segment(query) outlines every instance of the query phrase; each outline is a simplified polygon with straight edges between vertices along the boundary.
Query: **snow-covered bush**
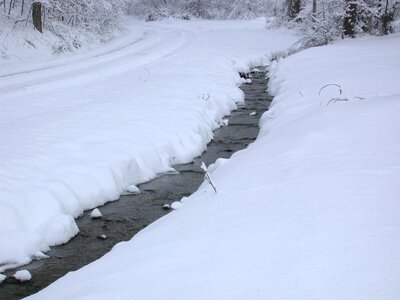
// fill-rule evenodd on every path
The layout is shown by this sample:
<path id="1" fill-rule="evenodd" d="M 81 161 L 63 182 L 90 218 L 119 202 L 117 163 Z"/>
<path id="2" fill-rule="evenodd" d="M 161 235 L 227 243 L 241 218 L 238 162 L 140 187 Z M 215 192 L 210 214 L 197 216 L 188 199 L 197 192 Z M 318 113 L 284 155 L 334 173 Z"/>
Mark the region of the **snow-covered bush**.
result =
<path id="1" fill-rule="evenodd" d="M 305 48 L 327 44 L 331 42 L 342 35 L 342 27 L 344 12 L 343 14 L 344 1 L 324 1 L 317 5 L 311 1 L 307 1 L 301 8 L 298 14 L 291 20 L 289 20 L 289 26 L 296 29 L 302 37 L 299 43 L 300 48 Z"/>
<path id="2" fill-rule="evenodd" d="M 140 17 L 145 18 L 149 21 L 155 20 L 164 17 L 176 17 L 186 19 L 193 17 L 223 19 L 249 19 L 273 14 L 276 9 L 284 0 L 196 0 L 151 0 L 147 1 L 139 0 L 132 0 L 130 7 L 130 13 Z"/>
<path id="3" fill-rule="evenodd" d="M 187 1 L 173 0 L 150 0 L 146 1 L 140 0 L 132 0 L 130 4 L 129 11 L 130 14 L 141 18 L 144 18 L 148 21 L 153 21 L 161 18 L 168 17 L 174 17 L 184 19 L 189 19 L 194 16 L 197 17 L 206 17 L 205 7 L 202 2 L 202 0 L 191 0 Z"/>
<path id="4" fill-rule="evenodd" d="M 379 1 L 367 0 L 363 1 L 359 0 L 354 2 L 357 7 L 357 18 L 355 26 L 356 31 L 361 32 L 366 32 L 376 34 L 386 34 L 394 32 L 396 28 L 395 24 L 398 20 L 400 16 L 400 0 L 389 0 Z"/>
<path id="5" fill-rule="evenodd" d="M 54 52 L 62 52 L 76 48 L 81 46 L 82 41 L 95 39 L 99 41 L 106 40 L 119 24 L 120 17 L 127 12 L 128 0 L 4 0 L 0 2 L 0 36 L 5 44 L 17 33 L 24 32 L 22 39 L 30 40 L 29 35 L 34 36 L 33 30 L 45 33 L 52 33 L 58 41 L 52 45 Z M 0 50 L 6 57 L 6 50 L 2 44 Z"/>
<path id="6" fill-rule="evenodd" d="M 72 27 L 79 27 L 101 32 L 116 25 L 118 18 L 125 12 L 129 0 L 4 0 L 0 2 L 2 8 L 0 11 L 0 17 L 12 20 L 16 23 L 21 23 L 32 24 L 32 10 L 35 3 L 41 7 L 41 16 L 44 28 L 51 30 L 55 21 L 61 22 L 66 25 Z"/>
<path id="7" fill-rule="evenodd" d="M 299 48 L 305 48 L 327 44 L 336 39 L 341 37 L 348 36 L 353 37 L 358 34 L 374 34 L 379 35 L 391 33 L 396 31 L 398 20 L 400 16 L 400 0 L 293 0 L 286 0 L 283 9 L 278 10 L 276 23 L 296 29 L 303 37 L 299 42 Z"/>

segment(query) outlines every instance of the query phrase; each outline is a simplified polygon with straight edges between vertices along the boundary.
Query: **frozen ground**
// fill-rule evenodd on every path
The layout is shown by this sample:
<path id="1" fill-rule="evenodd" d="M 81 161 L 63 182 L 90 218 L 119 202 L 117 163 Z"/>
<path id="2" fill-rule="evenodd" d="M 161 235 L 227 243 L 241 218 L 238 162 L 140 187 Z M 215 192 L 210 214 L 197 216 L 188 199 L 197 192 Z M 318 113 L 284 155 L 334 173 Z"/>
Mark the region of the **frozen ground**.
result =
<path id="1" fill-rule="evenodd" d="M 219 194 L 214 193 L 209 185 L 205 184 L 192 196 L 183 200 L 180 208 L 143 230 L 130 241 L 118 244 L 111 252 L 99 260 L 60 279 L 31 299 L 284 299 L 335 299 L 339 300 L 370 299 L 397 300 L 400 296 L 400 184 L 400 117 L 400 35 L 344 41 L 328 47 L 310 49 L 292 56 L 271 67 L 270 89 L 276 96 L 271 109 L 263 116 L 261 136 L 247 150 L 236 153 L 230 160 L 220 160 L 210 169 Z M 336 86 L 321 87 L 333 83 L 340 85 L 342 94 Z"/>
<path id="2" fill-rule="evenodd" d="M 266 31 L 264 20 L 250 22 L 170 21 L 151 23 L 127 22 L 125 34 L 103 47 L 66 58 L 38 61 L 37 57 L 28 61 L 0 60 L 0 242 L 0 272 L 12 266 L 29 262 L 34 257 L 42 257 L 49 246 L 66 242 L 79 231 L 73 219 L 87 209 L 93 208 L 107 201 L 116 200 L 130 185 L 146 181 L 160 173 L 171 170 L 171 164 L 187 162 L 201 153 L 212 137 L 212 130 L 219 126 L 223 116 L 236 107 L 235 103 L 243 100 L 243 93 L 236 87 L 242 82 L 236 71 L 267 62 L 271 52 L 288 48 L 296 38 L 286 30 Z"/>

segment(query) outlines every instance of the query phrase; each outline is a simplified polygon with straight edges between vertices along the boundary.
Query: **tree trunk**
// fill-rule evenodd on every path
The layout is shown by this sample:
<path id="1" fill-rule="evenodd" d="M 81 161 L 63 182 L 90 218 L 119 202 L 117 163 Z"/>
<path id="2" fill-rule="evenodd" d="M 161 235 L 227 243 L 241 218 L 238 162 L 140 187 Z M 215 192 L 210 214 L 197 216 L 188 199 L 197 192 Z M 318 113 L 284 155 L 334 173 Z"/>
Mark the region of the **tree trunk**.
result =
<path id="1" fill-rule="evenodd" d="M 42 3 L 38 2 L 34 2 L 32 5 L 32 18 L 33 24 L 35 29 L 42 33 L 43 32 L 42 15 Z"/>
<path id="2" fill-rule="evenodd" d="M 346 0 L 346 7 L 345 16 L 343 24 L 343 32 L 345 36 L 354 37 L 355 32 L 354 27 L 356 22 L 357 12 L 357 5 L 351 0 Z"/>
<path id="3" fill-rule="evenodd" d="M 396 10 L 398 5 L 400 5 L 400 2 L 394 3 L 392 7 L 389 7 L 389 2 L 390 1 L 386 0 L 385 4 L 385 8 L 382 14 L 382 11 L 381 14 L 380 20 L 381 26 L 381 33 L 385 35 L 389 34 L 391 31 L 391 22 L 393 22 L 395 13 Z"/>
<path id="4" fill-rule="evenodd" d="M 288 16 L 290 20 L 292 20 L 296 18 L 300 11 L 301 5 L 301 0 L 289 0 L 288 3 Z"/>
<path id="5" fill-rule="evenodd" d="M 317 5 L 316 0 L 313 0 L 312 3 L 312 20 L 311 18 L 312 24 L 312 29 L 314 30 L 316 29 L 315 22 L 317 19 L 317 15 L 316 11 L 317 9 Z"/>
<path id="6" fill-rule="evenodd" d="M 22 0 L 21 7 L 21 16 L 23 16 L 24 10 L 25 0 Z"/>

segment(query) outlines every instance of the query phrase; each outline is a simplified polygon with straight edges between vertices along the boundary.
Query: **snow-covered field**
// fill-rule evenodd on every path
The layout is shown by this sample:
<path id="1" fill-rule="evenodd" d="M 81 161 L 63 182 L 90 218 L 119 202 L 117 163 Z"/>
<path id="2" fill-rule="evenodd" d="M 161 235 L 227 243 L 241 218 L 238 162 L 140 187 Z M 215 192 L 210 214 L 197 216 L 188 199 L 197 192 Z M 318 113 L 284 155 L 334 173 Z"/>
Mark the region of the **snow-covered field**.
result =
<path id="1" fill-rule="evenodd" d="M 296 39 L 292 34 L 284 30 L 266 31 L 264 21 L 171 21 L 153 23 L 127 22 L 125 34 L 100 48 L 68 57 L 38 61 L 38 57 L 29 61 L 0 60 L 0 272 L 12 266 L 29 262 L 34 257 L 42 257 L 49 246 L 66 242 L 78 232 L 74 219 L 85 210 L 115 199 L 131 185 L 149 180 L 159 173 L 171 170 L 171 164 L 188 162 L 201 153 L 212 137 L 212 130 L 218 127 L 224 115 L 236 107 L 235 103 L 243 100 L 243 95 L 237 86 L 242 82 L 236 71 L 267 62 L 271 52 L 287 49 Z"/>
<path id="2" fill-rule="evenodd" d="M 261 133 L 257 141 L 246 150 L 237 153 L 229 160 L 220 160 L 210 169 L 219 194 L 214 194 L 211 187 L 205 183 L 193 196 L 182 200 L 183 204 L 180 208 L 143 230 L 130 241 L 118 244 L 108 255 L 76 272 L 68 274 L 32 298 L 37 299 L 303 299 L 311 300 L 400 299 L 400 137 L 400 35 L 343 41 L 331 46 L 306 50 L 271 66 L 270 90 L 276 95 L 272 108 L 263 116 Z M 342 90 L 341 96 L 337 86 L 322 87 L 328 84 L 339 84 Z M 225 84 L 230 88 L 233 84 L 228 80 Z"/>

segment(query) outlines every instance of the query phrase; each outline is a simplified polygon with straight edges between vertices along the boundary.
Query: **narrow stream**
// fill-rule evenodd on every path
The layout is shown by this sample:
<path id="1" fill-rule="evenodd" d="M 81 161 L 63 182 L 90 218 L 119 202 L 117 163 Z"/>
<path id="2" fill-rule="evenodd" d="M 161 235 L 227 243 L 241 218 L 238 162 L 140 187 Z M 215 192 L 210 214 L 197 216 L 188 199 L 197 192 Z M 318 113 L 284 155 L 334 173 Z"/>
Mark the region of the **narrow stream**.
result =
<path id="1" fill-rule="evenodd" d="M 257 69 L 249 75 L 252 82 L 241 86 L 245 94 L 245 104 L 239 105 L 229 118 L 229 125 L 218 129 L 214 133 L 214 139 L 208 146 L 206 151 L 192 163 L 173 166 L 180 174 L 166 174 L 146 183 L 139 185 L 142 194 L 121 196 L 119 201 L 107 203 L 100 208 L 104 218 L 96 219 L 91 219 L 87 212 L 76 221 L 80 230 L 79 234 L 66 244 L 52 248 L 48 254 L 51 258 L 35 261 L 18 269 L 28 269 L 32 274 L 32 280 L 22 283 L 17 282 L 9 277 L 0 286 L 0 299 L 20 299 L 35 293 L 53 282 L 70 271 L 76 270 L 104 255 L 118 242 L 129 240 L 139 231 L 159 218 L 167 214 L 168 210 L 163 209 L 163 204 L 169 204 L 191 194 L 196 191 L 204 179 L 204 174 L 200 167 L 202 160 L 208 166 L 220 158 L 229 158 L 234 152 L 246 148 L 256 137 L 259 131 L 258 123 L 261 115 L 268 107 L 272 99 L 266 92 L 266 71 Z M 11 276 L 16 270 L 7 270 L 4 275 Z M 101 235 L 106 235 L 107 239 L 102 239 Z"/>

